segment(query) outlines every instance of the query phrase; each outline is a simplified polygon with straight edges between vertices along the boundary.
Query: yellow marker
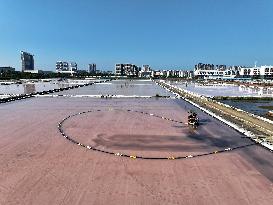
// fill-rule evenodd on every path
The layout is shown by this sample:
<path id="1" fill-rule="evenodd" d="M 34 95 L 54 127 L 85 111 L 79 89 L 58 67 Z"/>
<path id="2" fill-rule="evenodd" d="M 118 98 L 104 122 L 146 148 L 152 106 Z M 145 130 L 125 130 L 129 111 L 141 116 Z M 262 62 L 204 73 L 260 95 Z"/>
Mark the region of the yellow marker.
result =
<path id="1" fill-rule="evenodd" d="M 138 158 L 135 156 L 130 156 L 130 158 L 134 159 Z"/>
<path id="2" fill-rule="evenodd" d="M 173 156 L 168 157 L 169 160 L 174 160 L 176 158 Z"/>

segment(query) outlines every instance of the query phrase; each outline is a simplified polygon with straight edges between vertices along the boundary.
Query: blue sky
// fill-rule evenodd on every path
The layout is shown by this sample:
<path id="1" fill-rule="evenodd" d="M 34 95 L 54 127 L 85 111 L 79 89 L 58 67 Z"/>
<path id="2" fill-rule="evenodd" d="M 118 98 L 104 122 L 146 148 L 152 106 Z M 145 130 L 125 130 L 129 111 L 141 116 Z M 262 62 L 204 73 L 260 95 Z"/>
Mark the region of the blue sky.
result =
<path id="1" fill-rule="evenodd" d="M 0 66 L 12 66 L 20 71 L 20 50 L 24 50 L 35 54 L 35 68 L 47 70 L 54 70 L 56 60 L 76 61 L 81 69 L 87 68 L 87 63 L 97 63 L 98 68 L 108 70 L 114 69 L 114 63 L 134 63 L 138 65 L 149 64 L 154 68 L 192 68 L 197 62 L 233 65 L 253 65 L 256 60 L 261 64 L 273 64 L 273 0 L 267 0 L 76 0 L 0 0 Z"/>

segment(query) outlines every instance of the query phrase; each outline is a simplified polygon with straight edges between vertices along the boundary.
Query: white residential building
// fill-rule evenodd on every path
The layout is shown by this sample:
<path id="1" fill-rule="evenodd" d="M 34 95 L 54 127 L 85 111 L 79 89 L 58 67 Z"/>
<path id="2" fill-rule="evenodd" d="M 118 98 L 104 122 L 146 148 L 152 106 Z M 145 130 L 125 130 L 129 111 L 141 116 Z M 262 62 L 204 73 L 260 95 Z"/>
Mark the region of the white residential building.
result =
<path id="1" fill-rule="evenodd" d="M 56 64 L 56 72 L 59 73 L 67 73 L 72 75 L 77 72 L 77 63 L 75 62 L 70 62 L 70 63 L 63 61 L 57 61 Z"/>
<path id="2" fill-rule="evenodd" d="M 243 68 L 241 69 L 240 74 L 242 76 L 255 77 L 260 78 L 258 77 L 263 78 L 272 78 L 273 76 L 273 66 L 265 66 L 267 65 L 258 67 Z"/>

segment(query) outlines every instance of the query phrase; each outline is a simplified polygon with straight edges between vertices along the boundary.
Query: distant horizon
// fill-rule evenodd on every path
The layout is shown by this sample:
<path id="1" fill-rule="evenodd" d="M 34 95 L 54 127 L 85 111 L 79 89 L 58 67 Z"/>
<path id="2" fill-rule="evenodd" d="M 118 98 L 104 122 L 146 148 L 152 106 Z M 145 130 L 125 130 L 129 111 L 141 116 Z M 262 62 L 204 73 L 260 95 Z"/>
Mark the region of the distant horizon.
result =
<path id="1" fill-rule="evenodd" d="M 195 68 L 195 65 L 199 64 L 197 63 L 212 64 L 217 65 L 236 66 L 240 66 L 253 67 L 255 66 L 255 62 L 254 61 L 253 65 L 229 65 L 224 63 L 216 64 L 212 62 L 198 62 L 196 63 L 191 67 L 168 66 L 164 67 L 156 68 L 151 65 L 148 63 L 140 64 L 136 64 L 132 62 L 117 62 L 111 67 L 113 68 L 105 68 L 107 67 L 102 68 L 98 67 L 100 65 L 97 65 L 97 70 L 106 71 L 114 71 L 115 69 L 115 65 L 120 63 L 125 64 L 129 63 L 132 64 L 137 65 L 135 66 L 141 67 L 144 65 L 148 65 L 154 70 L 165 70 L 163 69 L 170 70 L 191 70 Z M 55 71 L 56 69 L 56 67 L 52 68 L 54 69 L 43 68 L 39 68 L 35 66 L 35 70 L 50 71 Z M 22 71 L 22 68 L 20 67 L 18 68 L 11 65 L 1 65 L 0 63 L 0 67 L 10 67 L 15 68 L 16 71 Z M 54 66 L 57 61 L 64 61 L 69 63 L 72 62 L 76 62 L 78 66 L 79 64 L 77 61 L 57 60 L 56 61 L 54 64 Z M 78 70 L 84 70 L 88 71 L 88 64 L 87 64 L 85 68 L 78 67 Z M 259 66 L 265 66 L 263 65 L 271 66 L 271 64 L 257 64 L 257 68 Z M 35 56 L 34 54 L 34 61 L 36 61 Z M 31 54 L 33 53 L 27 52 Z M 90 64 L 92 64 L 93 63 L 88 63 Z M 21 63 L 21 60 L 20 61 Z"/>
<path id="2" fill-rule="evenodd" d="M 156 68 L 151 65 L 149 63 L 137 64 L 133 63 L 135 62 L 118 62 L 114 64 L 113 64 L 112 68 L 101 69 L 97 68 L 98 70 L 107 71 L 114 71 L 115 69 L 115 65 L 120 63 L 124 64 L 131 63 L 129 64 L 134 64 L 139 67 L 141 67 L 144 65 L 148 65 L 152 68 L 150 69 L 159 70 L 169 69 L 176 70 L 187 70 L 194 69 L 196 64 L 200 63 L 209 64 L 219 65 L 234 66 L 242 66 L 251 67 L 255 65 L 256 62 L 257 64 L 257 66 L 262 66 L 267 64 L 258 64 L 258 62 L 257 61 L 253 62 L 253 65 L 230 65 L 223 63 L 216 64 L 212 62 L 200 62 L 202 61 L 195 63 L 192 67 L 172 66 L 167 66 L 159 68 Z M 35 66 L 35 70 L 51 71 L 55 71 L 56 70 L 56 66 L 52 69 L 39 68 Z M 21 67 L 17 68 L 13 66 L 9 65 L 1 65 L 0 63 L 0 67 L 11 67 L 15 68 L 16 71 L 21 71 L 22 69 Z M 78 66 L 80 64 L 76 61 L 64 60 L 57 60 L 54 62 L 54 66 L 55 65 L 57 61 L 64 61 L 69 63 L 72 62 L 76 62 Z M 88 65 L 93 63 L 88 63 L 85 68 L 78 67 L 78 70 L 88 70 Z M 34 61 L 36 61 L 35 54 L 25 50 L 20 50 L 20 52 L 23 51 L 31 54 L 34 55 Z M 19 56 L 20 62 L 21 64 L 20 54 L 19 52 Z M 266 65 L 271 66 L 271 64 L 268 64 Z M 97 63 L 93 62 L 94 63 L 96 64 Z M 99 66 L 98 63 L 97 66 Z"/>
<path id="3" fill-rule="evenodd" d="M 251 66 L 257 61 L 257 65 L 273 65 L 273 29 L 272 25 L 273 13 L 273 1 L 269 0 L 258 1 L 254 0 L 224 0 L 220 1 L 210 0 L 198 0 L 194 1 L 176 0 L 171 1 L 145 0 L 132 1 L 124 0 L 111 0 L 107 1 L 91 0 L 70 1 L 60 0 L 56 1 L 50 0 L 46 1 L 28 0 L 23 1 L 17 0 L 10 1 L 0 0 L 0 26 L 2 31 L 0 35 L 0 66 L 11 66 L 20 72 L 21 68 L 20 51 L 23 50 L 35 55 L 35 68 L 47 71 L 54 71 L 56 61 L 73 61 L 77 63 L 80 70 L 87 70 L 89 63 L 96 63 L 99 70 L 114 70 L 115 63 L 130 63 L 140 66 L 148 63 L 153 69 L 193 69 L 195 64 L 199 63 Z"/>

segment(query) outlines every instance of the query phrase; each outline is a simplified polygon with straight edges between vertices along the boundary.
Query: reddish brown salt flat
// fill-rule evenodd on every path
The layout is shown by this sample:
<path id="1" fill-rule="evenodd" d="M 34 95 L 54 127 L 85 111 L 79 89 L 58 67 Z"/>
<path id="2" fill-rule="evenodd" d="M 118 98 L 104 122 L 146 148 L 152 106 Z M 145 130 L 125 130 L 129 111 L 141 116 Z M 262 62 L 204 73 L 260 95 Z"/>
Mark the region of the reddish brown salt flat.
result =
<path id="1" fill-rule="evenodd" d="M 61 136 L 56 125 L 66 116 L 83 111 L 99 109 L 106 111 L 77 116 L 67 121 L 64 126 L 67 132 L 86 143 L 93 143 L 100 148 L 150 156 L 181 155 L 191 153 L 200 153 L 227 147 L 243 145 L 251 142 L 240 134 L 205 114 L 198 111 L 201 121 L 201 126 L 195 131 L 191 131 L 185 126 L 144 115 L 128 113 L 119 111 L 109 111 L 109 109 L 129 109 L 141 111 L 145 111 L 178 120 L 185 121 L 187 112 L 192 106 L 180 100 L 130 99 L 98 99 L 64 98 L 56 99 L 46 98 L 42 99 L 38 98 L 0 105 L 0 118 L 1 122 L 0 131 L 0 204 L 271 204 L 273 199 L 272 187 L 273 177 L 273 158 L 272 153 L 257 145 L 226 153 L 182 160 L 135 160 L 88 150 L 84 148 L 73 144 Z M 100 141 L 98 136 L 103 136 Z"/>

